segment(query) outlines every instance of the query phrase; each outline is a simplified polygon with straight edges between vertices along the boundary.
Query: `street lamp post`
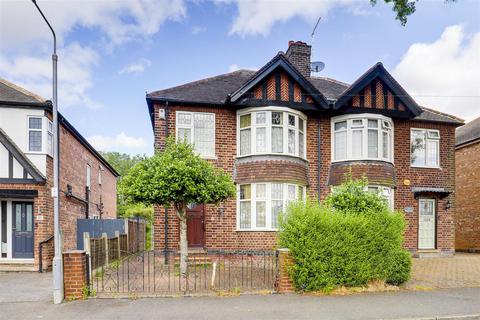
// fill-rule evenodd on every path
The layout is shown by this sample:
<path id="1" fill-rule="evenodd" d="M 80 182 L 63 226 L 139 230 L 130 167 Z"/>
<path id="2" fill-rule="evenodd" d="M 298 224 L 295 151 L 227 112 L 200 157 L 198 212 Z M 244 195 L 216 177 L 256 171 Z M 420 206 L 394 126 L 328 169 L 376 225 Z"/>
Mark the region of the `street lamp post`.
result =
<path id="1" fill-rule="evenodd" d="M 59 142 L 57 92 L 57 63 L 58 57 L 56 53 L 56 36 L 54 30 L 37 4 L 35 0 L 31 0 L 34 4 L 47 24 L 53 34 L 54 46 L 52 57 L 53 69 L 53 96 L 52 107 L 53 119 L 53 187 L 51 192 L 54 202 L 54 241 L 55 253 L 53 261 L 53 293 L 54 303 L 59 305 L 63 300 L 63 269 L 60 234 L 59 213 L 59 194 L 58 190 L 59 182 Z"/>

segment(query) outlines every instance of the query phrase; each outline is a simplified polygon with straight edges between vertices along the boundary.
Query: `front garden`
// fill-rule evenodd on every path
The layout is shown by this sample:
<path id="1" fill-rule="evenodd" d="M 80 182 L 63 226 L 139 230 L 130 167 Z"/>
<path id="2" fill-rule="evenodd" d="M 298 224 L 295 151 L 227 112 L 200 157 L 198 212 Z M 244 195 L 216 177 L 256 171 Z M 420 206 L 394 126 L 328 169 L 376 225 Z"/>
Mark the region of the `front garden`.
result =
<path id="1" fill-rule="evenodd" d="M 379 195 L 366 191 L 367 182 L 363 180 L 353 181 L 349 180 L 342 185 L 335 188 L 330 196 L 322 203 L 310 200 L 291 204 L 280 224 L 279 246 L 290 249 L 294 262 L 289 271 L 296 290 L 303 291 L 318 291 L 329 292 L 339 287 L 359 287 L 378 282 L 399 286 L 410 278 L 411 264 L 410 253 L 402 248 L 405 223 L 402 213 L 389 210 L 386 201 Z"/>

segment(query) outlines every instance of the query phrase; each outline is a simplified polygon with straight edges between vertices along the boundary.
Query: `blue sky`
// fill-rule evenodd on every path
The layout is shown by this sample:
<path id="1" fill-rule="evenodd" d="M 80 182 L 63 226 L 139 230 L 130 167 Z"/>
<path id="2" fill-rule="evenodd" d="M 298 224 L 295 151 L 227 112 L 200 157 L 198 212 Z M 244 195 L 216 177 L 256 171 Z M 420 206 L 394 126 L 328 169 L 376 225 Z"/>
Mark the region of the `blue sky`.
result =
<path id="1" fill-rule="evenodd" d="M 364 0 L 272 2 L 268 1 L 142 1 L 39 1 L 59 35 L 60 108 L 62 112 L 84 136 L 100 149 L 133 153 L 152 153 L 153 136 L 145 100 L 145 93 L 241 68 L 259 68 L 279 51 L 286 51 L 288 40 L 303 40 L 313 45 L 313 59 L 325 62 L 327 67 L 319 75 L 333 78 L 350 83 L 376 62 L 382 61 L 419 103 L 471 120 L 480 115 L 480 1 L 466 0 L 447 5 L 442 1 L 418 1 L 416 12 L 404 27 L 396 20 L 390 6 L 381 1 L 373 8 Z M 29 0 L 3 1 L 0 5 L 0 76 L 23 86 L 50 99 L 50 40 L 48 31 Z M 314 39 L 309 36 L 318 16 L 323 16 Z"/>

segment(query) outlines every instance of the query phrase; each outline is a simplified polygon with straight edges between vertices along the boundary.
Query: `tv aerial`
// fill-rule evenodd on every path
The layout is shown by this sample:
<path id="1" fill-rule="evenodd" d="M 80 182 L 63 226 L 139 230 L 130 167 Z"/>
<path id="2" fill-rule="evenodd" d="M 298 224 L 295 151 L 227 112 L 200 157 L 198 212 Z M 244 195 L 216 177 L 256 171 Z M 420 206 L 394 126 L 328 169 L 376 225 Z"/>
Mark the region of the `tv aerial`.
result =
<path id="1" fill-rule="evenodd" d="M 322 71 L 325 67 L 325 63 L 321 61 L 314 61 L 310 63 L 310 71 L 313 73 L 318 73 Z M 316 30 L 320 22 L 321 18 L 320 16 L 317 21 L 311 34 L 312 42 L 312 46 Z"/>

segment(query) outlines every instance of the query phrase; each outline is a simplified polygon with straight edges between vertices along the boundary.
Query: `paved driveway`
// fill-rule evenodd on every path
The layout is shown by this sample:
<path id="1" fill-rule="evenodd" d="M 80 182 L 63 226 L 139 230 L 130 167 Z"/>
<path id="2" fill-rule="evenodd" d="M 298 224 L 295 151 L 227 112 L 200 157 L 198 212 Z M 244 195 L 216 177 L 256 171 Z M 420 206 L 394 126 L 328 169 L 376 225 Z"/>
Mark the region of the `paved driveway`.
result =
<path id="1" fill-rule="evenodd" d="M 52 290 L 53 286 L 52 273 L 17 272 L 0 272 L 0 303 L 13 302 L 51 301 L 52 301 Z"/>
<path id="2" fill-rule="evenodd" d="M 452 257 L 431 258 L 413 259 L 412 274 L 412 278 L 407 284 L 407 289 L 432 289 L 445 288 L 468 287 L 480 287 L 480 254 L 474 254 L 458 253 Z"/>

